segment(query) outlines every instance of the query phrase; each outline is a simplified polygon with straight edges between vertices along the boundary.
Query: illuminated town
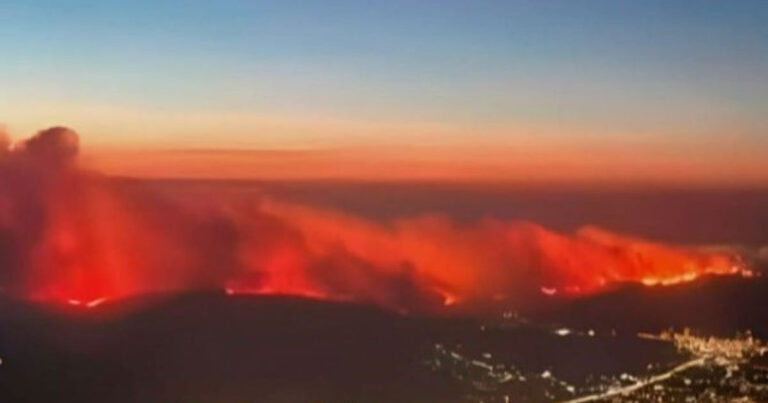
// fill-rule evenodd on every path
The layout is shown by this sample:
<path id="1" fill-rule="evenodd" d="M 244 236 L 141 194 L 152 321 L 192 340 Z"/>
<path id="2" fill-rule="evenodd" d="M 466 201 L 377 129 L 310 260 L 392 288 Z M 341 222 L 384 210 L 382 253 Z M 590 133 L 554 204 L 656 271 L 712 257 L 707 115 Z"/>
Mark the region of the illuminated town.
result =
<path id="1" fill-rule="evenodd" d="M 767 344 L 747 333 L 725 338 L 701 335 L 687 328 L 681 331 L 668 330 L 657 334 L 641 333 L 634 335 L 600 334 L 592 330 L 582 331 L 565 328 L 539 329 L 530 336 L 548 340 L 548 348 L 559 349 L 557 342 L 567 343 L 569 349 L 591 349 L 590 344 L 635 343 L 639 346 L 649 344 L 674 351 L 673 358 L 666 354 L 648 354 L 646 364 L 633 372 L 585 374 L 581 380 L 561 373 L 559 369 L 582 355 L 579 351 L 555 361 L 545 369 L 523 368 L 525 364 L 519 366 L 507 355 L 503 361 L 492 352 L 480 352 L 464 344 L 436 344 L 431 358 L 427 364 L 432 370 L 452 378 L 454 382 L 463 385 L 467 402 L 546 402 L 551 401 L 567 403 L 600 402 L 768 402 L 768 367 L 766 359 Z M 530 331 L 518 329 L 492 329 L 484 327 L 481 333 Z M 602 357 L 594 356 L 596 362 Z"/>

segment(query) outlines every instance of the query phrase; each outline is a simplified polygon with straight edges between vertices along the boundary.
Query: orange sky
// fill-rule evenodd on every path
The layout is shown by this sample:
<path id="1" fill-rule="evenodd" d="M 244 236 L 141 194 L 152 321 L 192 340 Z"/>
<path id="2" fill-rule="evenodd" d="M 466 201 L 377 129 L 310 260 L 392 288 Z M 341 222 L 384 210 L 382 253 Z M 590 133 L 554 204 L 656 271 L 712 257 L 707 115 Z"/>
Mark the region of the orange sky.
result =
<path id="1" fill-rule="evenodd" d="M 711 152 L 685 156 L 681 150 L 660 151 L 641 147 L 624 146 L 620 147 L 585 148 L 530 147 L 524 148 L 500 147 L 469 147 L 462 149 L 455 147 L 416 147 L 346 148 L 319 150 L 165 150 L 113 149 L 87 153 L 84 158 L 85 165 L 116 175 L 161 178 L 200 178 L 328 180 L 419 181 L 423 180 L 475 182 L 550 183 L 644 183 L 702 185 L 760 185 L 768 183 L 768 162 L 758 154 L 727 152 Z"/>
<path id="2" fill-rule="evenodd" d="M 768 185 L 768 151 L 759 139 L 738 125 L 705 127 L 634 125 L 628 127 L 561 121 L 550 122 L 526 119 L 509 119 L 503 122 L 454 123 L 425 120 L 365 120 L 309 114 L 295 116 L 228 112 L 202 112 L 186 113 L 135 108 L 121 108 L 73 103 L 24 103 L 26 113 L 8 121 L 7 129 L 17 141 L 47 126 L 65 124 L 79 131 L 85 163 L 92 168 L 116 175 L 150 177 L 281 179 L 494 181 L 524 183 L 557 182 L 659 183 L 697 185 Z"/>

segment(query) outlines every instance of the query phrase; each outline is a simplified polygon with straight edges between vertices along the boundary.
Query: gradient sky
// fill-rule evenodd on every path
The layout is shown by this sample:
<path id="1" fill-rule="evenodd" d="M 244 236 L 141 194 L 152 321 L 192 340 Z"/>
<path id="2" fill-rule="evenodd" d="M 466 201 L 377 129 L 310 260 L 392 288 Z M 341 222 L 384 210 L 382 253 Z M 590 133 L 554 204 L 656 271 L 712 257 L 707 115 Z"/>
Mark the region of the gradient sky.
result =
<path id="1" fill-rule="evenodd" d="M 185 153 L 183 169 L 159 153 L 138 163 L 135 154 L 116 156 L 118 150 L 298 150 L 319 152 L 327 167 L 288 162 L 269 165 L 274 172 L 265 176 L 343 176 L 361 160 L 384 162 L 355 173 L 360 177 L 407 176 L 414 160 L 425 164 L 415 177 L 517 178 L 544 170 L 546 179 L 610 177 L 605 169 L 615 170 L 617 179 L 659 179 L 672 170 L 676 180 L 768 182 L 768 90 L 768 1 L 379 1 L 155 1 L 28 1 L 0 2 L 0 120 L 15 137 L 55 124 L 66 124 L 80 131 L 85 148 L 112 172 L 159 176 L 261 176 L 265 168 L 259 152 L 233 163 L 219 151 L 206 157 L 207 167 Z M 341 150 L 352 157 L 327 156 L 327 150 Z M 455 173 L 456 164 L 469 169 Z"/>

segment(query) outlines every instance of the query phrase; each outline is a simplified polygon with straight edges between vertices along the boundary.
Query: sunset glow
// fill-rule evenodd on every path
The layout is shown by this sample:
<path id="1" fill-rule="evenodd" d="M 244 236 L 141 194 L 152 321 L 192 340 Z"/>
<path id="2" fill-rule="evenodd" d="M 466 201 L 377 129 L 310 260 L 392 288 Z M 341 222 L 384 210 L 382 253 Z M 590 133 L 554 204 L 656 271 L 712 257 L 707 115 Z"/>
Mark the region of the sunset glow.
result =
<path id="1" fill-rule="evenodd" d="M 453 2 L 438 8 L 423 2 L 397 1 L 371 5 L 344 1 L 294 7 L 269 2 L 232 0 L 222 4 L 199 2 L 178 7 L 141 1 L 90 7 L 81 2 L 44 4 L 13 2 L 0 7 L 0 41 L 7 41 L 0 73 L 0 123 L 18 136 L 60 123 L 77 128 L 93 169 L 120 176 L 199 178 L 481 181 L 524 183 L 644 183 L 751 186 L 768 184 L 768 123 L 761 108 L 766 104 L 766 33 L 761 2 L 695 7 L 683 3 L 654 8 L 641 4 L 536 4 L 532 2 Z"/>

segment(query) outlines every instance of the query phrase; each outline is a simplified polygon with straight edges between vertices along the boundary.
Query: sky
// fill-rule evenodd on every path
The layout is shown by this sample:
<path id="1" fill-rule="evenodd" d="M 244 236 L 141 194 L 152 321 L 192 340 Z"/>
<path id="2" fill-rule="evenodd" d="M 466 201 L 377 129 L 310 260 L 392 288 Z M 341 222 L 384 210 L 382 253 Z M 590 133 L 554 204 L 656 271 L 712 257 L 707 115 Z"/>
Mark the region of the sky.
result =
<path id="1" fill-rule="evenodd" d="M 708 183 L 768 183 L 768 23 L 767 1 L 416 1 L 289 1 L 224 0 L 48 1 L 0 2 L 0 122 L 17 139 L 48 126 L 63 124 L 76 128 L 90 161 L 111 173 L 141 176 L 169 176 L 381 179 L 568 180 L 666 181 Z"/>

